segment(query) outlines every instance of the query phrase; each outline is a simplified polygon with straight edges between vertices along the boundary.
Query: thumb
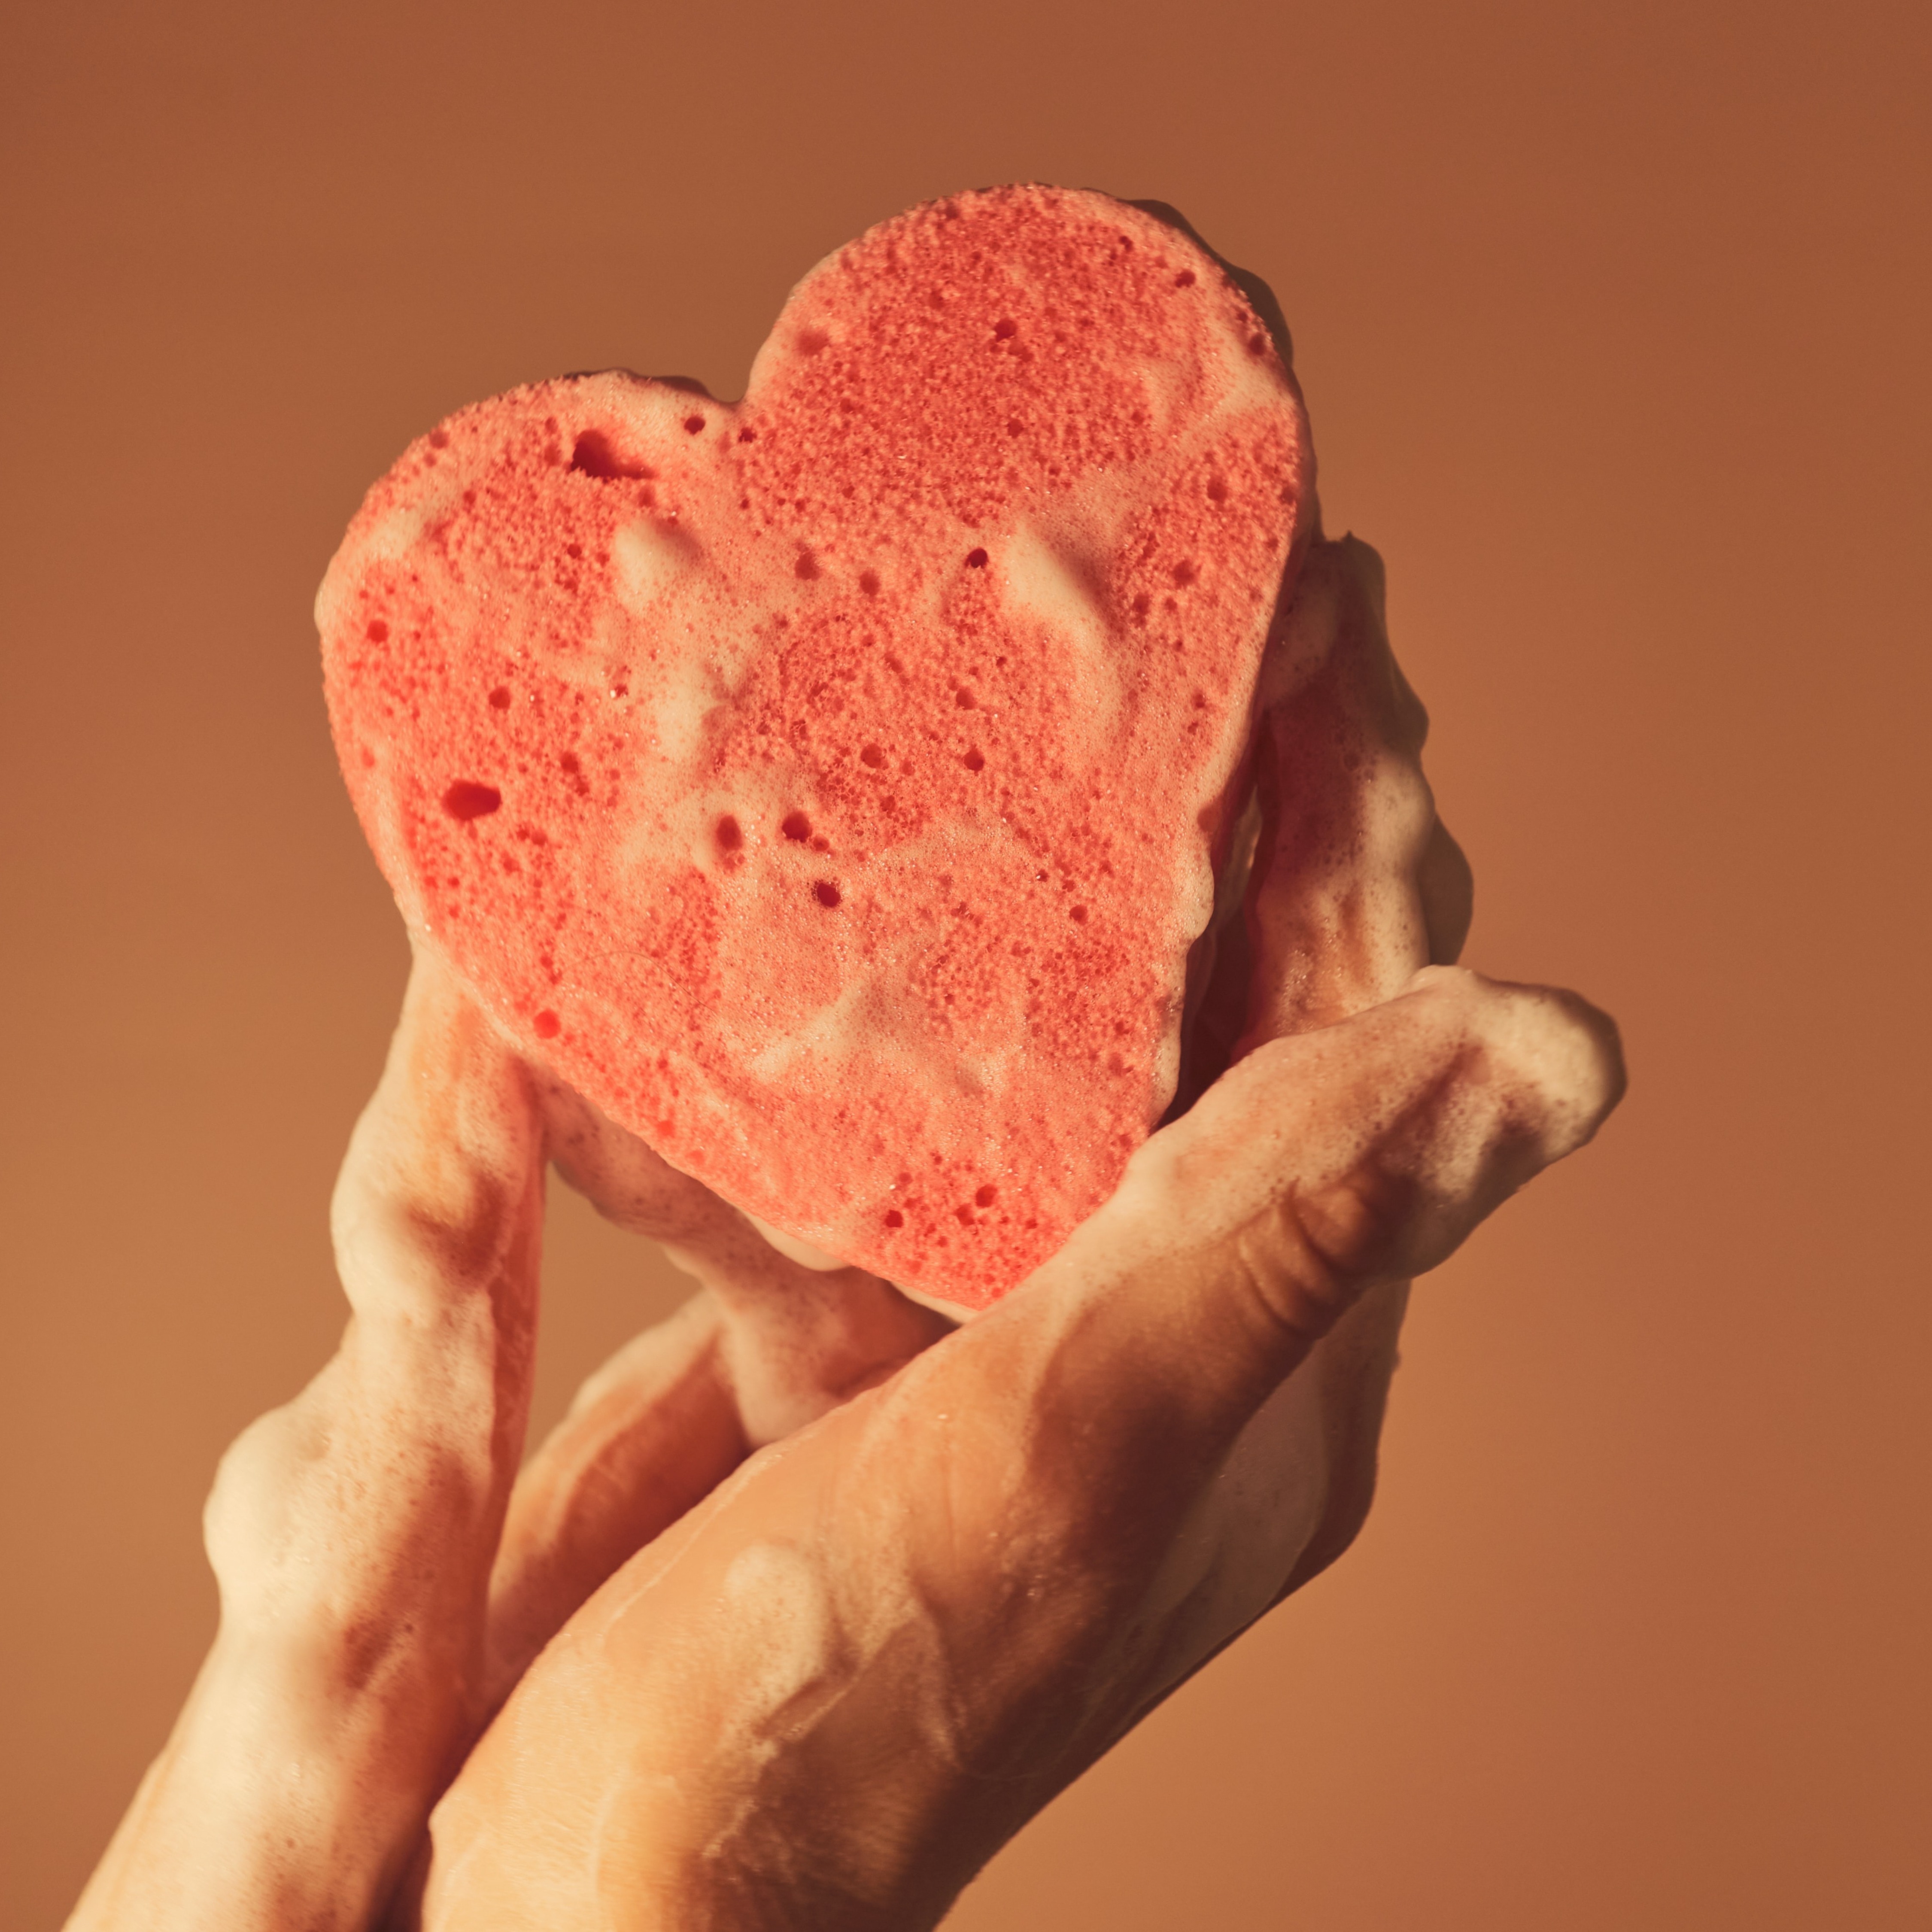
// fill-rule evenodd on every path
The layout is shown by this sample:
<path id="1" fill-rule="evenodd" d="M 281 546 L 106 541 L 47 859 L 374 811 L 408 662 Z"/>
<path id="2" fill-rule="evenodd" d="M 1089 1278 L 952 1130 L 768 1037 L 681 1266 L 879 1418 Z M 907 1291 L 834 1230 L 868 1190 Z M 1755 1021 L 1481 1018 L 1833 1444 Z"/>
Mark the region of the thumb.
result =
<path id="1" fill-rule="evenodd" d="M 1586 1143 L 1622 1095 L 1625 1078 L 1615 1024 L 1574 994 L 1491 981 L 1461 968 L 1427 968 L 1396 998 L 1330 1026 L 1264 1042 L 1229 1072 L 1187 1114 L 1142 1146 L 1114 1197 L 1012 1300 L 1062 1300 L 1083 1328 L 1081 1367 L 1136 1385 L 1166 1381 L 1185 1406 L 1234 1428 L 1369 1286 L 1424 1272 L 1445 1260 L 1489 1213 L 1540 1170 Z"/>

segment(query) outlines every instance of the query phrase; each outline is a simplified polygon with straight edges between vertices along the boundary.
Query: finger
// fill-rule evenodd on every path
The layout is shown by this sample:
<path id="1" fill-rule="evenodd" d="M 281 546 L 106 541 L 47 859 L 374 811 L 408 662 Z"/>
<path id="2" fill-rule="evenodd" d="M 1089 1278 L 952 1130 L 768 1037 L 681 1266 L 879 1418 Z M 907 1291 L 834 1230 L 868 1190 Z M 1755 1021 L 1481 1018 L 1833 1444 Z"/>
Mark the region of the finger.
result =
<path id="1" fill-rule="evenodd" d="M 540 1143 L 523 1070 L 434 954 L 419 954 L 382 1082 L 356 1128 L 332 1205 L 337 1266 L 352 1315 L 341 1347 L 307 1412 L 278 1412 L 232 1455 L 210 1508 L 211 1550 L 232 1614 L 278 1615 L 313 1596 L 320 1615 L 337 1618 L 362 1594 L 394 1610 L 396 1591 L 419 1586 L 461 1598 L 485 1577 L 523 1444 L 532 1364 L 542 1202 Z M 418 1539 L 432 1532 L 452 1559 L 436 1580 L 416 1576 Z M 353 1539 L 329 1574 L 315 1574 L 314 1553 L 348 1531 Z"/>
<path id="2" fill-rule="evenodd" d="M 716 1304 L 699 1296 L 671 1318 L 633 1339 L 583 1384 L 569 1412 L 518 1476 L 490 1578 L 482 1682 L 464 1745 L 472 1743 L 546 1643 L 608 1576 L 709 1492 L 749 1452 L 722 1361 Z M 430 1873 L 430 1846 L 424 1835 L 382 1923 L 395 1932 L 410 1932 L 419 1922 L 422 1889 Z"/>
<path id="3" fill-rule="evenodd" d="M 1380 560 L 1364 544 L 1317 539 L 1310 547 L 1263 670 L 1252 862 L 1242 876 L 1246 917 L 1224 928 L 1215 985 L 1200 1018 L 1210 1049 L 1189 1057 L 1200 1087 L 1262 1040 L 1338 1019 L 1394 994 L 1426 961 L 1453 962 L 1468 931 L 1472 888 L 1467 862 L 1437 817 L 1419 762 L 1427 718 L 1388 649 Z M 1373 1493 L 1377 1442 L 1408 1291 L 1394 1280 L 1370 1289 L 1243 1427 L 1191 1532 L 1201 1630 L 1236 1631 L 1338 1556 L 1360 1528 Z"/>
<path id="4" fill-rule="evenodd" d="M 634 1338 L 582 1387 L 569 1413 L 532 1457 L 516 1482 L 491 1580 L 484 1710 L 493 1712 L 545 1643 L 610 1574 L 704 1498 L 761 1442 L 776 1440 L 884 1379 L 954 1324 L 893 1294 L 868 1275 L 853 1282 L 822 1284 L 817 1294 L 784 1291 L 757 1329 L 728 1320 L 714 1296 L 699 1295 L 671 1318 Z M 788 1363 L 788 1345 L 805 1357 Z"/>
<path id="5" fill-rule="evenodd" d="M 207 1543 L 222 1595 L 220 1632 L 182 1718 L 76 1916 L 80 1928 L 205 1922 L 238 1928 L 363 1924 L 390 1887 L 463 1739 L 479 1672 L 487 1576 L 520 1446 L 528 1393 L 541 1209 L 541 1171 L 535 1120 L 519 1068 L 436 960 L 419 956 L 382 1082 L 356 1128 L 334 1202 L 337 1255 L 352 1315 L 338 1354 L 296 1400 L 253 1425 L 226 1456 L 206 1513 Z"/>
<path id="6" fill-rule="evenodd" d="M 1000 1475 L 987 1492 L 1080 1568 L 1100 1576 L 1139 1552 L 1164 1550 L 1174 1510 L 1190 1506 L 1250 1417 L 1368 1288 L 1436 1266 L 1516 1186 L 1586 1140 L 1622 1090 L 1615 1029 L 1574 996 L 1496 985 L 1459 969 L 1429 968 L 1402 996 L 1330 1028 L 1270 1042 L 1249 1055 L 1185 1118 L 1141 1149 L 1114 1198 L 1010 1300 L 900 1379 L 893 1396 L 946 1378 L 949 1406 Z"/>
<path id="7" fill-rule="evenodd" d="M 716 1303 L 700 1295 L 670 1318 L 636 1337 L 583 1385 L 570 1411 L 518 1476 L 491 1580 L 484 1704 L 493 1712 L 551 1636 L 620 1564 L 689 1510 L 750 1453 L 724 1362 L 722 1325 Z"/>
<path id="8" fill-rule="evenodd" d="M 428 1462 L 463 1448 L 478 1515 L 464 1546 L 487 1561 L 522 1447 L 532 1370 L 542 1221 L 542 1147 L 527 1074 L 436 955 L 418 952 L 400 1024 L 378 1090 L 357 1125 L 332 1204 L 337 1268 L 352 1310 L 356 1394 L 372 1441 L 416 1444 Z"/>
<path id="9" fill-rule="evenodd" d="M 550 1156 L 566 1177 L 618 1225 L 660 1240 L 674 1259 L 710 1288 L 671 1318 L 633 1340 L 582 1387 L 570 1412 L 518 1476 L 493 1572 L 481 1719 L 493 1712 L 545 1642 L 611 1572 L 706 1496 L 752 1448 L 782 1438 L 887 1376 L 955 1324 L 862 1271 L 784 1252 L 778 1236 L 682 1174 L 552 1076 L 537 1076 Z"/>
<path id="10" fill-rule="evenodd" d="M 755 1447 L 782 1440 L 889 1376 L 957 1325 L 952 1319 L 903 1297 L 891 1284 L 856 1268 L 816 1271 L 788 1263 L 782 1270 L 747 1270 L 727 1282 L 710 1269 L 705 1271 L 726 1311 L 725 1345 L 728 1370 L 748 1438 Z"/>
<path id="11" fill-rule="evenodd" d="M 884 1376 L 951 1329 L 952 1322 L 910 1301 L 883 1280 L 838 1262 L 756 1220 L 674 1168 L 639 1137 L 626 1131 L 554 1078 L 544 1079 L 542 1090 L 550 1156 L 566 1178 L 616 1224 L 660 1241 L 670 1259 L 710 1289 L 722 1318 L 722 1371 L 734 1396 L 745 1436 L 754 1448 L 783 1438 Z"/>
<path id="12" fill-rule="evenodd" d="M 1262 822 L 1247 901 L 1247 935 L 1252 969 L 1244 1052 L 1264 1040 L 1329 1023 L 1394 996 L 1424 963 L 1453 959 L 1466 929 L 1466 864 L 1456 874 L 1460 852 L 1440 826 L 1420 762 L 1427 715 L 1396 667 L 1388 641 L 1382 562 L 1369 546 L 1348 537 L 1311 545 L 1282 633 L 1271 648 L 1264 676 L 1256 777 Z"/>
<path id="13" fill-rule="evenodd" d="M 1162 1586 L 1172 1616 L 1162 1642 L 1147 1652 L 1147 1695 L 1160 1694 L 1345 1546 L 1368 1505 L 1376 1431 L 1407 1280 L 1444 1261 L 1490 1211 L 1537 1172 L 1584 1143 L 1621 1096 L 1624 1077 L 1614 1025 L 1573 994 L 1492 983 L 1459 969 L 1428 968 L 1403 995 L 1331 1028 L 1264 1044 L 1226 1076 L 1187 1119 L 1143 1149 L 1118 1196 L 1027 1292 L 1051 1292 L 1058 1266 L 1106 1294 L 1100 1316 L 1082 1327 L 1060 1376 L 1061 1427 L 1081 1430 L 1120 1496 L 1135 1499 L 1124 1526 L 1162 1520 L 1144 1504 L 1157 1480 L 1196 1480 L 1191 1528 Z M 1100 1574 L 1110 1559 L 1104 1538 L 1083 1546 Z"/>
<path id="14" fill-rule="evenodd" d="M 586 1198 L 604 1217 L 629 1232 L 675 1246 L 702 1246 L 742 1220 L 734 1208 L 696 1180 L 675 1168 L 641 1138 L 622 1128 L 554 1073 L 533 1069 L 548 1158 L 566 1182 Z"/>
<path id="15" fill-rule="evenodd" d="M 1428 962 L 1436 964 L 1454 964 L 1460 958 L 1473 919 L 1474 883 L 1471 865 L 1460 846 L 1438 818 L 1435 821 L 1418 868 L 1417 885 L 1428 947 Z"/>
<path id="16" fill-rule="evenodd" d="M 1258 692 L 1253 796 L 1224 867 L 1214 919 L 1200 950 L 1206 987 L 1189 1016 L 1180 1088 L 1168 1118 L 1179 1118 L 1235 1059 L 1264 1040 L 1336 1020 L 1394 994 L 1424 963 L 1454 963 L 1468 931 L 1473 887 L 1466 860 L 1438 819 L 1419 763 L 1427 716 L 1395 662 L 1387 639 L 1382 566 L 1374 550 L 1353 538 L 1317 539 L 1307 547 L 1290 602 L 1270 638 Z"/>

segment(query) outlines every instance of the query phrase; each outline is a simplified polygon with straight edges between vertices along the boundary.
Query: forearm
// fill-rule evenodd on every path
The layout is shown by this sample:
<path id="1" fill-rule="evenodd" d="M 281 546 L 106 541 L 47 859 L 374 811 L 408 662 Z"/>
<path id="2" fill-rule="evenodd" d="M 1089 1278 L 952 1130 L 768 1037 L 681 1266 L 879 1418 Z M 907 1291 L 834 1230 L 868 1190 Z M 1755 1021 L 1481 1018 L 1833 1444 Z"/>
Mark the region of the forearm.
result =
<path id="1" fill-rule="evenodd" d="M 443 1333 L 418 1333 L 413 1348 L 354 1322 L 337 1357 L 295 1401 L 256 1421 L 226 1454 L 206 1514 L 209 1556 L 222 1592 L 222 1626 L 172 1736 L 148 1774 L 73 1921 L 74 1932 L 358 1932 L 372 1921 L 472 1730 L 487 1579 L 510 1471 L 487 1450 L 496 1384 L 490 1324 L 464 1320 L 460 1307 Z M 454 1408 L 481 1412 L 482 1444 L 446 1438 L 432 1418 L 398 1414 L 396 1382 L 434 1379 Z"/>
<path id="2" fill-rule="evenodd" d="M 394 1696 L 379 1688 L 344 1698 L 338 1689 L 347 1632 L 280 1646 L 280 1657 L 266 1657 L 262 1646 L 217 1642 L 165 1748 L 154 1763 L 68 1924 L 76 1932 L 364 1932 L 393 1886 L 445 1774 L 447 1738 L 414 1712 L 399 1724 Z M 460 1678 L 445 1666 L 440 1698 L 431 1698 L 453 1709 L 460 1694 Z"/>
<path id="3" fill-rule="evenodd" d="M 359 1932 L 381 1905 L 482 1714 L 478 1707 L 488 1579 L 521 1448 L 529 1395 L 542 1200 L 541 1147 L 520 1069 L 433 962 L 420 962 L 381 1085 L 357 1127 L 334 1202 L 338 1262 L 352 1314 L 337 1354 L 296 1399 L 251 1424 L 225 1455 L 204 1517 L 208 1556 L 221 1593 L 220 1629 L 194 1692 L 71 1922 L 77 1932 Z"/>

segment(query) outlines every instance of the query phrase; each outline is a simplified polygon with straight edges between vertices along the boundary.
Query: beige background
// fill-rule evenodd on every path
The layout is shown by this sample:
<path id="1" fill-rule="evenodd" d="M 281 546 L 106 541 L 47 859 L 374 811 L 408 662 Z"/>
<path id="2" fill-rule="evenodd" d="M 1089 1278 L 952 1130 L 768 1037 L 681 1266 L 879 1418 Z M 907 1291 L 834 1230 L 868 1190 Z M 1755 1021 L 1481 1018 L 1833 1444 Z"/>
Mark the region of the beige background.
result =
<path id="1" fill-rule="evenodd" d="M 0 1919 L 10 1930 L 57 1922 L 167 1724 L 212 1626 L 196 1516 L 220 1446 L 321 1362 L 340 1320 L 324 1240 L 326 1192 L 400 992 L 404 944 L 332 771 L 308 608 L 361 490 L 446 410 L 527 378 L 609 363 L 697 375 L 730 395 L 790 280 L 865 224 L 953 188 L 1034 177 L 1168 200 L 1282 295 L 1316 422 L 1329 520 L 1384 551 L 1398 647 L 1437 719 L 1431 771 L 1479 873 L 1475 963 L 1582 987 L 1624 1021 L 1636 1084 L 1601 1144 L 1517 1203 L 1421 1292 L 1396 1392 L 1377 1514 L 1346 1562 L 1215 1666 L 992 1866 L 956 1916 L 970 1930 L 1604 1932 L 1631 1928 L 1904 1932 L 1930 1923 L 1925 1100 L 1928 46 L 1922 10 L 1902 4 L 1326 4 L 1015 0 L 956 5 L 80 4 L 12 9 L 0 69 L 4 974 L 6 1244 Z M 650 1258 L 559 1202 L 542 1401 L 554 1415 L 574 1379 L 674 1292 Z"/>

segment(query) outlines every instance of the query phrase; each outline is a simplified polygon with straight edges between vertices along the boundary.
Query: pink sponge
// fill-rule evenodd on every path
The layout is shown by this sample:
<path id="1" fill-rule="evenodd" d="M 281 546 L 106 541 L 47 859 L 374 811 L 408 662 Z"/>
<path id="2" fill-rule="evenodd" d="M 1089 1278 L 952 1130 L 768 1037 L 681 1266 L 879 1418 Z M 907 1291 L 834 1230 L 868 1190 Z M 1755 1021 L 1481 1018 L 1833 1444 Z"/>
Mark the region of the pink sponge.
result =
<path id="1" fill-rule="evenodd" d="M 401 904 L 522 1046 L 675 1163 L 762 1219 L 840 1257 L 961 1303 L 983 1306 L 1025 1276 L 1107 1196 L 1173 1093 L 1188 952 L 1208 919 L 1264 644 L 1313 506 L 1306 418 L 1276 345 L 1225 271 L 1184 232 L 1106 196 L 1028 186 L 956 196 L 883 224 L 819 266 L 793 292 L 736 406 L 684 386 L 608 373 L 532 386 L 461 412 L 415 445 L 368 495 L 318 598 L 328 697 L 342 766 L 364 828 Z"/>

